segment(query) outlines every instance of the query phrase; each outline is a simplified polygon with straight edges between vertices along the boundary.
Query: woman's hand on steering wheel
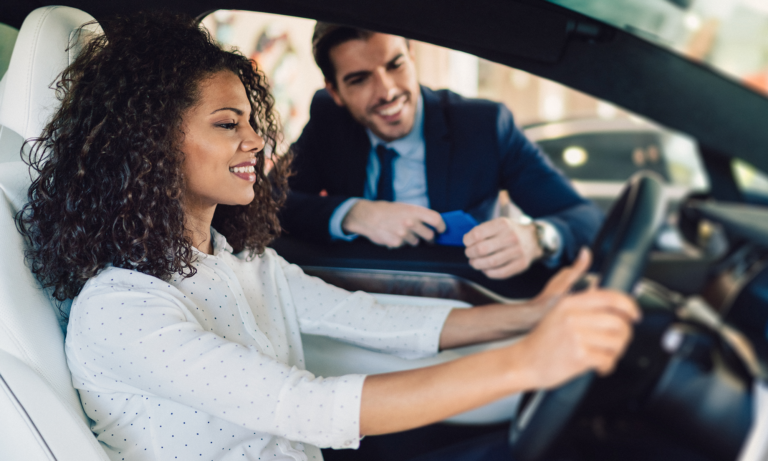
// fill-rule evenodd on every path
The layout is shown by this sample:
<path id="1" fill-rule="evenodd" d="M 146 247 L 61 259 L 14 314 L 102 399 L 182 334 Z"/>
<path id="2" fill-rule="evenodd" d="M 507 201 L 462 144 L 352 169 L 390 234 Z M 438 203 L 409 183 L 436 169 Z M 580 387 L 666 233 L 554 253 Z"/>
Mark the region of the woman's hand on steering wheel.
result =
<path id="1" fill-rule="evenodd" d="M 592 288 L 576 294 L 564 295 L 573 283 L 571 278 L 584 272 L 576 272 L 583 262 L 581 256 L 575 265 L 558 273 L 541 295 L 549 292 L 553 305 L 532 332 L 518 343 L 521 360 L 527 363 L 521 368 L 532 372 L 532 388 L 551 388 L 562 384 L 572 378 L 593 369 L 602 375 L 611 372 L 631 339 L 633 323 L 639 320 L 640 312 L 635 302 L 627 295 L 618 291 Z"/>

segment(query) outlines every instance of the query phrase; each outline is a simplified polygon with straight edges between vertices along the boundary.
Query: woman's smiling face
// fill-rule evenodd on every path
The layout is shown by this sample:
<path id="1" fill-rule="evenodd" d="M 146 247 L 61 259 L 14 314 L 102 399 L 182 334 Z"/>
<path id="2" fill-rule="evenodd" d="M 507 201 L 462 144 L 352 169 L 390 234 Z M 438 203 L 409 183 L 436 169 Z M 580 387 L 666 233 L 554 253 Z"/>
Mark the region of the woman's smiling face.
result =
<path id="1" fill-rule="evenodd" d="M 187 111 L 182 118 L 184 137 L 181 147 L 184 157 L 185 198 L 184 203 L 187 212 L 213 212 L 217 204 L 232 205 L 246 205 L 254 199 L 256 153 L 264 148 L 264 139 L 254 131 L 249 122 L 251 108 L 244 86 L 237 75 L 227 69 L 214 74 L 201 83 L 198 103 Z"/>

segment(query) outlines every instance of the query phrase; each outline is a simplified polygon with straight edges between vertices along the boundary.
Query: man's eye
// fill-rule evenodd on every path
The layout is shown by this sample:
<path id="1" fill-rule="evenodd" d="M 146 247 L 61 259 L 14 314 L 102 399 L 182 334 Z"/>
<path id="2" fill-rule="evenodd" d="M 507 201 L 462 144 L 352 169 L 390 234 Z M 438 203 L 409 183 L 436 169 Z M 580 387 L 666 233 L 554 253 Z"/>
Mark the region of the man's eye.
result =
<path id="1" fill-rule="evenodd" d="M 226 123 L 222 124 L 218 124 L 217 126 L 228 130 L 231 130 L 237 127 L 238 125 L 238 123 Z"/>

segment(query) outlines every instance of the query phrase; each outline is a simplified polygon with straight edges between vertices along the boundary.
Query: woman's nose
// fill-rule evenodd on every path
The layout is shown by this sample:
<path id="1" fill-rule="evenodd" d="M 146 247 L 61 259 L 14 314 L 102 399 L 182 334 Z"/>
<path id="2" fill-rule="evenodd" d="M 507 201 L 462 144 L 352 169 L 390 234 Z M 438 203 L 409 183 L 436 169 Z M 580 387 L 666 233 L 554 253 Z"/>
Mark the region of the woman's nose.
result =
<path id="1" fill-rule="evenodd" d="M 265 142 L 262 136 L 255 132 L 249 124 L 249 131 L 247 135 L 243 140 L 241 144 L 241 150 L 248 152 L 257 152 L 262 150 L 265 146 Z"/>

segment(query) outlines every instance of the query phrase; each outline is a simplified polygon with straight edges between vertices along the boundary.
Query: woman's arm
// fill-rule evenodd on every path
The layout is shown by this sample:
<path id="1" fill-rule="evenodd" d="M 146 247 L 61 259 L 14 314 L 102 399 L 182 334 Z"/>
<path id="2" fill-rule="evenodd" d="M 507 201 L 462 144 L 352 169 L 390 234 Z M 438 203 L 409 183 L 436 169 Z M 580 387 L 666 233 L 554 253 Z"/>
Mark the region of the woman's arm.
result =
<path id="1" fill-rule="evenodd" d="M 447 318 L 440 336 L 440 350 L 507 338 L 528 331 L 535 326 L 560 298 L 562 298 L 587 270 L 591 262 L 591 256 L 588 250 L 582 249 L 573 265 L 560 270 L 547 284 L 543 291 L 533 299 L 515 305 L 493 304 L 467 309 L 454 309 Z"/>
<path id="2" fill-rule="evenodd" d="M 526 390 L 554 387 L 592 368 L 602 374 L 609 374 L 631 338 L 631 324 L 639 318 L 639 312 L 634 302 L 626 295 L 612 291 L 593 289 L 561 299 L 528 336 L 513 345 L 466 357 L 436 366 L 413 370 L 369 376 L 365 379 L 362 396 L 360 430 L 362 436 L 402 431 L 432 423 L 491 402 L 509 394 Z"/>

